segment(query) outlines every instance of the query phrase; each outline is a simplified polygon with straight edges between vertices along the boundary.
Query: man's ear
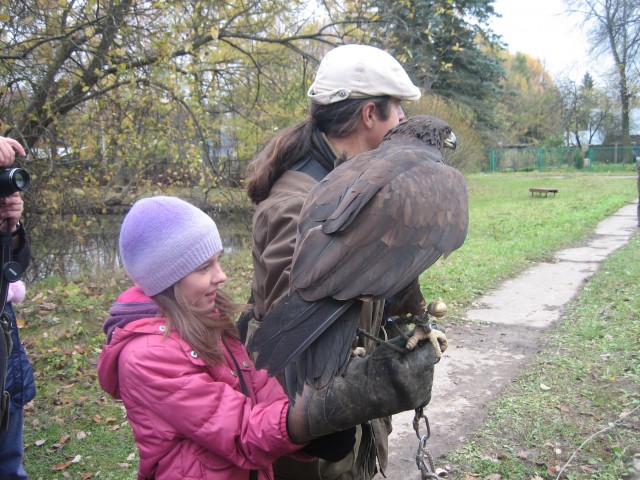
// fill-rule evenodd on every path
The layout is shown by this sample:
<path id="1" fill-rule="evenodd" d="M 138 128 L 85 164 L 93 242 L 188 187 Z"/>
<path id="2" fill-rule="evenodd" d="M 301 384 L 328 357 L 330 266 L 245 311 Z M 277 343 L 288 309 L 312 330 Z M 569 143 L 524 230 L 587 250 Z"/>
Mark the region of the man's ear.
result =
<path id="1" fill-rule="evenodd" d="M 375 124 L 378 119 L 378 108 L 374 102 L 370 101 L 365 104 L 361 111 L 361 117 L 363 124 L 367 129 L 371 129 Z"/>

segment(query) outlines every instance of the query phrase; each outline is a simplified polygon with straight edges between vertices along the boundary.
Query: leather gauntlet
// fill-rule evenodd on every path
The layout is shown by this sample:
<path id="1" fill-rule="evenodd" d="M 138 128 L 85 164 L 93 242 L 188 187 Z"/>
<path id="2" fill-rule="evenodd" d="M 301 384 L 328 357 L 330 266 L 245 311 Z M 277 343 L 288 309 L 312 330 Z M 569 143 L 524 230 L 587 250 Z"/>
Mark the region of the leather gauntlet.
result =
<path id="1" fill-rule="evenodd" d="M 303 443 L 324 435 L 349 428 L 375 418 L 380 418 L 424 406 L 430 402 L 434 370 L 434 365 L 440 360 L 430 342 L 420 342 L 412 352 L 405 349 L 406 339 L 397 338 L 386 342 L 401 347 L 402 353 L 382 344 L 375 349 L 370 356 L 351 358 L 343 374 L 332 379 L 327 386 L 317 390 L 307 385 L 290 406 L 287 421 L 290 436 L 294 442 Z"/>

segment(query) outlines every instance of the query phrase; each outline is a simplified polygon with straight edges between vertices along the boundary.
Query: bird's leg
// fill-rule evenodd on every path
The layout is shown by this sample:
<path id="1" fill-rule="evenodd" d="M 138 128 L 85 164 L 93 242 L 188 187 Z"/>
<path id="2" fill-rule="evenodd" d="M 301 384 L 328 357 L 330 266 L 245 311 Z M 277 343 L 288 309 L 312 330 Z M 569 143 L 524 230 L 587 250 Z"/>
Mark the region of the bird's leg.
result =
<path id="1" fill-rule="evenodd" d="M 408 350 L 413 350 L 420 340 L 429 340 L 433 347 L 439 358 L 446 349 L 448 345 L 446 335 L 442 332 L 432 328 L 429 322 L 429 315 L 439 318 L 443 318 L 447 310 L 446 304 L 441 301 L 434 301 L 429 304 L 425 313 L 418 317 L 414 317 L 414 324 L 415 326 L 413 335 L 405 345 Z"/>
<path id="2" fill-rule="evenodd" d="M 432 330 L 428 320 L 429 318 L 428 313 L 426 312 L 418 317 L 414 317 L 414 327 L 413 334 L 408 340 L 406 346 L 407 350 L 413 350 L 420 340 L 424 340 L 428 339 L 430 334 Z"/>

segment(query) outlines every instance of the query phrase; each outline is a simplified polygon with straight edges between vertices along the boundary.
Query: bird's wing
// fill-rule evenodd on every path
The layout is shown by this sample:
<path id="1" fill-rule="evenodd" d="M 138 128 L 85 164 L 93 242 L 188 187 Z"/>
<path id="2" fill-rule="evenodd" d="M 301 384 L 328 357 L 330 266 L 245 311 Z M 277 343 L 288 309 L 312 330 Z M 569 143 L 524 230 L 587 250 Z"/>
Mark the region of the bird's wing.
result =
<path id="1" fill-rule="evenodd" d="M 295 290 L 284 300 L 279 303 L 263 317 L 261 324 L 250 341 L 249 350 L 258 352 L 256 367 L 267 369 L 270 375 L 274 375 L 282 371 L 286 365 L 296 360 L 304 351 L 307 360 L 318 355 L 322 356 L 322 362 L 313 362 L 299 372 L 309 383 L 327 382 L 346 365 L 345 355 L 348 355 L 358 322 L 357 320 L 362 304 L 358 300 L 339 301 L 329 297 L 315 302 L 307 302 Z M 309 348 L 318 338 L 318 342 Z"/>
<path id="2" fill-rule="evenodd" d="M 336 169 L 322 182 L 315 187 L 305 203 L 299 224 L 299 236 L 293 261 L 290 280 L 293 287 L 308 301 L 330 296 L 339 299 L 363 297 L 383 299 L 391 296 L 416 278 L 441 256 L 445 256 L 461 246 L 466 236 L 468 225 L 468 197 L 464 178 L 457 170 L 442 163 L 439 149 L 423 144 L 418 146 L 414 143 L 390 142 L 383 151 L 376 151 L 376 160 L 363 165 L 367 158 L 357 157 L 358 162 L 347 162 Z"/>

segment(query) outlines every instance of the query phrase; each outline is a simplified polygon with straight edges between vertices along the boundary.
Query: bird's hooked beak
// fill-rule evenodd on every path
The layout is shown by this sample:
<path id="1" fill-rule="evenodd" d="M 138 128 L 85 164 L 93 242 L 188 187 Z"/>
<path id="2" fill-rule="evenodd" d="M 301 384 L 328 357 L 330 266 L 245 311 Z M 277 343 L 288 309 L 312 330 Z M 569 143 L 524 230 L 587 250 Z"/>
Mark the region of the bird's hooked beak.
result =
<path id="1" fill-rule="evenodd" d="M 448 137 L 444 139 L 444 146 L 453 149 L 451 150 L 455 150 L 457 146 L 457 139 L 454 133 L 452 132 L 451 131 Z"/>

